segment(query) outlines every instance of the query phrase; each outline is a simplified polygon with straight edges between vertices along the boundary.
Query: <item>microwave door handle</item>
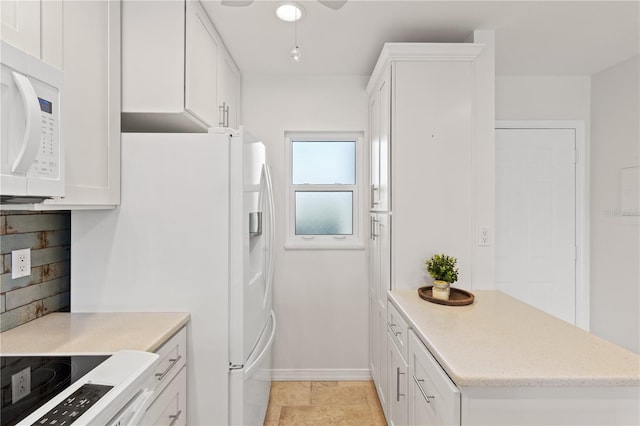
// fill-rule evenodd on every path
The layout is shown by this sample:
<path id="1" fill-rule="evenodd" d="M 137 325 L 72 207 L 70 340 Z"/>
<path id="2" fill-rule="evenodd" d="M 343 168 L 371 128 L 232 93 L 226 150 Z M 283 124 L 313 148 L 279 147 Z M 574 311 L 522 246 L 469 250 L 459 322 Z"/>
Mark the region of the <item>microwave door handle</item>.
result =
<path id="1" fill-rule="evenodd" d="M 13 72 L 13 79 L 17 86 L 23 102 L 25 116 L 26 118 L 26 126 L 23 140 L 18 154 L 12 166 L 11 171 L 15 173 L 22 173 L 26 174 L 36 157 L 40 143 L 42 125 L 41 122 L 41 113 L 38 98 L 32 85 L 28 78 L 18 73 Z"/>

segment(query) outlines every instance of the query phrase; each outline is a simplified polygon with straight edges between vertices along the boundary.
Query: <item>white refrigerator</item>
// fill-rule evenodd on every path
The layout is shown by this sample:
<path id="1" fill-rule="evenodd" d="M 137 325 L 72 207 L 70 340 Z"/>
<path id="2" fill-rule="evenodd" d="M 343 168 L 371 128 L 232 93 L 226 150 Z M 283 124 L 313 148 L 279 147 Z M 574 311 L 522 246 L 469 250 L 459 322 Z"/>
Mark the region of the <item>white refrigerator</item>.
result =
<path id="1" fill-rule="evenodd" d="M 244 129 L 211 128 L 207 134 L 158 134 L 126 133 L 122 135 L 122 178 L 121 205 L 113 211 L 72 211 L 71 312 L 138 311 L 191 312 L 191 320 L 187 329 L 187 425 L 251 425 L 264 423 L 271 382 L 271 348 L 276 330 L 275 316 L 272 310 L 274 215 L 271 180 L 264 145 Z"/>

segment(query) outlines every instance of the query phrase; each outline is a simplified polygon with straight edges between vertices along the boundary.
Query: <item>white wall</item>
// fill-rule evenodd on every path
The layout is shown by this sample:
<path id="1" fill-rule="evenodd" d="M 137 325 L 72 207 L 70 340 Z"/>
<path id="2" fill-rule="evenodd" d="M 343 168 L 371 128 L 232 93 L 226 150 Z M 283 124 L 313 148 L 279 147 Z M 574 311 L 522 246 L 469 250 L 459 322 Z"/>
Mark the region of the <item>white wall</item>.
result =
<path id="1" fill-rule="evenodd" d="M 496 120 L 583 120 L 590 164 L 590 328 L 592 332 L 633 351 L 640 352 L 640 309 L 639 234 L 637 217 L 605 216 L 604 212 L 619 209 L 619 168 L 639 165 L 638 154 L 638 142 L 640 138 L 638 127 L 639 108 L 638 103 L 638 56 L 593 76 L 497 76 L 496 81 Z"/>
<path id="2" fill-rule="evenodd" d="M 620 168 L 640 165 L 639 154 L 640 131 L 639 126 L 640 62 L 639 55 L 592 76 L 591 154 L 591 331 L 632 351 L 640 353 L 640 275 L 639 266 L 640 252 L 639 217 L 621 217 L 616 210 L 620 208 Z"/>
<path id="3" fill-rule="evenodd" d="M 272 167 L 275 191 L 276 207 L 279 212 L 275 274 L 274 303 L 278 324 L 278 330 L 274 345 L 274 360 L 275 378 L 329 378 L 368 377 L 368 275 L 366 250 L 284 250 L 286 175 L 284 131 L 299 131 L 346 130 L 365 131 L 368 127 L 366 84 L 368 77 L 333 77 L 323 76 L 305 77 L 244 75 L 243 80 L 242 110 L 243 124 L 265 142 Z"/>
<path id="4" fill-rule="evenodd" d="M 589 129 L 590 107 L 590 76 L 497 76 L 496 81 L 496 120 L 585 120 L 585 129 Z"/>

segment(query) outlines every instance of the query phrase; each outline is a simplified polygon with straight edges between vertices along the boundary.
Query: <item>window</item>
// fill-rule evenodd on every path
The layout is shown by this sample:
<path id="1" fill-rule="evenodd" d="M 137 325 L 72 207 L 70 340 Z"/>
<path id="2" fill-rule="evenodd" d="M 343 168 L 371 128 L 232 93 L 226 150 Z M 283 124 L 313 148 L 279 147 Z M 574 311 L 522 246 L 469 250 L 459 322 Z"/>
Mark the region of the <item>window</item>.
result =
<path id="1" fill-rule="evenodd" d="M 341 249 L 364 248 L 361 235 L 359 215 L 361 210 L 360 187 L 361 182 L 362 133 L 307 132 L 286 133 L 288 174 L 288 235 L 286 248 Z"/>

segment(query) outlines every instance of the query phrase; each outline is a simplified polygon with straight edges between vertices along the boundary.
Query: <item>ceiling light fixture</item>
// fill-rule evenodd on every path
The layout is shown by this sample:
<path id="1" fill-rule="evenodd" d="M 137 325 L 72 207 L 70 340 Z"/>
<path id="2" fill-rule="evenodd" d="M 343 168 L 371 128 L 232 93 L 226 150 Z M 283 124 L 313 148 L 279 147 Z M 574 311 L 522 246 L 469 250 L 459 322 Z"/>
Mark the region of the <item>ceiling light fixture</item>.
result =
<path id="1" fill-rule="evenodd" d="M 291 51 L 290 53 L 290 57 L 292 61 L 297 63 L 301 61 L 302 55 L 301 49 L 298 45 L 297 40 L 297 21 L 295 21 L 294 24 L 294 47 Z"/>
<path id="2" fill-rule="evenodd" d="M 292 2 L 286 2 L 278 4 L 276 8 L 276 16 L 280 19 L 286 22 L 295 22 L 302 18 L 303 14 L 303 10 L 302 6 L 296 3 Z"/>
<path id="3" fill-rule="evenodd" d="M 292 61 L 297 63 L 301 61 L 302 53 L 297 41 L 297 21 L 301 19 L 303 15 L 303 8 L 299 4 L 291 2 L 285 2 L 278 5 L 276 9 L 276 14 L 278 18 L 286 22 L 293 22 L 294 26 L 294 48 L 290 52 L 290 57 Z"/>

